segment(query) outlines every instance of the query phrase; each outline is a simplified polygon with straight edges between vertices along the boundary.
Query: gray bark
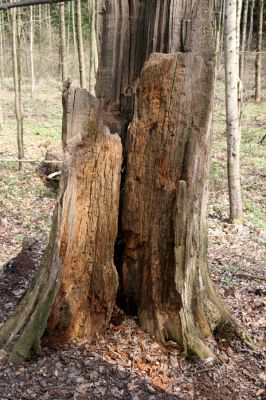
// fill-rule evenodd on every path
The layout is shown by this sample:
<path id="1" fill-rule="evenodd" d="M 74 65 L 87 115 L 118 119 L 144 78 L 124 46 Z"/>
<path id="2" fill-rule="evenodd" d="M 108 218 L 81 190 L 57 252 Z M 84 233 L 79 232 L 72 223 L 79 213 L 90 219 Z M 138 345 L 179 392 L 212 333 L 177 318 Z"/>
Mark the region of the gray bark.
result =
<path id="1" fill-rule="evenodd" d="M 259 0 L 259 4 L 258 23 L 257 46 L 256 52 L 255 71 L 255 102 L 260 103 L 262 99 L 261 96 L 261 57 L 262 48 L 263 26 L 263 20 L 264 2 L 263 0 Z"/>
<path id="2" fill-rule="evenodd" d="M 224 33 L 225 37 L 224 41 L 225 45 L 225 78 L 226 100 L 226 116 L 227 138 L 227 157 L 228 179 L 230 210 L 230 221 L 233 223 L 242 223 L 242 202 L 240 176 L 240 152 L 241 134 L 240 121 L 239 98 L 239 25 L 239 10 L 237 0 L 225 0 L 225 28 Z"/>

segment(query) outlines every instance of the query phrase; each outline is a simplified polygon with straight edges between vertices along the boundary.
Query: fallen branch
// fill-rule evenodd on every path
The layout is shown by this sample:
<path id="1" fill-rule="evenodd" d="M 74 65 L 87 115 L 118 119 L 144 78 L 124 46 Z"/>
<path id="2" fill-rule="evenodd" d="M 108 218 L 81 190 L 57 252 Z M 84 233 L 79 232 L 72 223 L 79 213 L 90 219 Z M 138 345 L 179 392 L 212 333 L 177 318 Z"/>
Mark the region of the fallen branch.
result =
<path id="1" fill-rule="evenodd" d="M 18 1 L 10 3 L 1 4 L 0 7 L 0 11 L 8 10 L 9 9 L 18 7 L 22 7 L 34 5 L 49 4 L 53 4 L 63 2 L 67 2 L 72 0 L 20 0 L 22 1 Z"/>
<path id="2" fill-rule="evenodd" d="M 44 163 L 48 164 L 57 163 L 61 163 L 64 161 L 60 160 L 45 160 L 27 159 L 0 159 L 0 163 L 16 162 L 31 163 Z"/>
<path id="3" fill-rule="evenodd" d="M 259 144 L 263 144 L 263 142 L 266 138 L 266 133 L 259 142 Z"/>
<path id="4" fill-rule="evenodd" d="M 57 172 L 52 173 L 47 176 L 47 179 L 53 179 L 61 175 L 61 171 L 57 171 Z"/>
<path id="5" fill-rule="evenodd" d="M 252 275 L 254 274 L 241 273 L 237 273 L 239 274 L 234 275 L 241 278 L 254 279 L 266 281 L 266 277 L 262 276 Z"/>

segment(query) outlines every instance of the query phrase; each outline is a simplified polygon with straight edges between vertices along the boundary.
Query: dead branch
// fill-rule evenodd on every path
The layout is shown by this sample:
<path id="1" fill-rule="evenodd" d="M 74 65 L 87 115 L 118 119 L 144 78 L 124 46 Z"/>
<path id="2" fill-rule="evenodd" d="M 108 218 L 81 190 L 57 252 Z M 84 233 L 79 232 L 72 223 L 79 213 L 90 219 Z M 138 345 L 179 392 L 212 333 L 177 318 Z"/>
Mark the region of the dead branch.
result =
<path id="1" fill-rule="evenodd" d="M 12 8 L 29 6 L 33 5 L 48 4 L 53 4 L 57 3 L 71 1 L 69 0 L 21 0 L 16 2 L 1 4 L 0 7 L 0 11 L 7 10 Z"/>
<path id="2" fill-rule="evenodd" d="M 243 273 L 240 273 L 236 274 L 237 277 L 242 278 L 244 278 L 257 280 L 261 280 L 266 281 L 266 277 L 262 276 L 258 276 L 253 274 Z"/>
<path id="3" fill-rule="evenodd" d="M 27 159 L 19 159 L 15 158 L 13 159 L 0 159 L 0 163 L 16 162 L 31 163 L 44 163 L 49 164 L 58 163 L 62 163 L 62 160 L 45 160 Z"/>

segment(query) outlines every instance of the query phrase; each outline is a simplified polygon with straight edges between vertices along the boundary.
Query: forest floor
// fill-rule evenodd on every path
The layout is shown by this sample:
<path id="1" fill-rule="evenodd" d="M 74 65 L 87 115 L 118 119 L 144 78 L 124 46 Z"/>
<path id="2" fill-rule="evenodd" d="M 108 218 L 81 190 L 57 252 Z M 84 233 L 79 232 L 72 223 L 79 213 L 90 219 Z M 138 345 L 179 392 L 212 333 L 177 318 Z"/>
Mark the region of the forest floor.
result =
<path id="1" fill-rule="evenodd" d="M 266 132 L 266 102 L 255 104 L 252 98 L 253 91 L 252 84 L 246 84 L 242 122 L 243 135 L 241 151 L 242 167 L 242 183 L 245 219 L 245 225 L 236 227 L 228 224 L 228 207 L 226 165 L 226 146 L 223 83 L 219 78 L 217 82 L 214 123 L 214 135 L 210 184 L 209 219 L 209 259 L 211 274 L 229 308 L 234 315 L 247 329 L 250 335 L 260 345 L 260 351 L 251 351 L 236 339 L 229 343 L 220 338 L 212 345 L 217 358 L 213 364 L 184 359 L 179 349 L 173 346 L 165 347 L 157 343 L 148 335 L 139 329 L 134 319 L 124 316 L 118 323 L 111 324 L 105 336 L 70 343 L 62 348 L 44 348 L 44 355 L 37 360 L 16 367 L 10 364 L 4 352 L 0 350 L 0 399 L 78 399 L 131 399 L 135 400 L 150 399 L 246 400 L 255 399 L 261 400 L 266 398 L 265 344 L 266 318 L 266 267 L 265 263 L 266 237 L 266 139 L 260 143 Z M 10 314 L 35 275 L 48 233 L 56 195 L 54 191 L 45 185 L 33 165 L 26 164 L 22 172 L 18 172 L 16 162 L 1 162 L 2 160 L 16 157 L 16 125 L 13 112 L 14 96 L 12 79 L 5 81 L 3 89 L 5 125 L 0 138 L 0 265 L 5 264 L 0 279 L 0 326 Z M 41 160 L 49 146 L 59 143 L 61 126 L 61 101 L 60 86 L 51 80 L 39 82 L 35 95 L 31 98 L 29 85 L 24 84 L 25 144 L 25 158 Z M 23 244 L 24 253 L 12 262 L 7 262 L 18 253 Z M 264 98 L 266 99 L 266 82 L 264 77 Z"/>

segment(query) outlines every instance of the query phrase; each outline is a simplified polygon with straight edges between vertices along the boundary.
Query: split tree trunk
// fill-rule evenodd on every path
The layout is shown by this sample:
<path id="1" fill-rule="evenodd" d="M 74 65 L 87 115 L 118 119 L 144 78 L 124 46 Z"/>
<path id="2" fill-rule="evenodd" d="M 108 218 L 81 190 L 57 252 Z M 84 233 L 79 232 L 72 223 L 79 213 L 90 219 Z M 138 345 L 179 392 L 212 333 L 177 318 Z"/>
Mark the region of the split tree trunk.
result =
<path id="1" fill-rule="evenodd" d="M 259 4 L 258 23 L 257 46 L 256 52 L 255 71 L 255 102 L 260 104 L 261 100 L 261 57 L 262 48 L 263 26 L 263 18 L 264 0 L 259 0 Z"/>
<path id="2" fill-rule="evenodd" d="M 162 341 L 174 340 L 179 343 L 187 354 L 195 353 L 204 358 L 213 356 L 204 339 L 216 330 L 229 331 L 242 335 L 242 331 L 229 315 L 211 283 L 207 267 L 207 238 L 206 217 L 211 118 L 214 77 L 214 44 L 210 2 L 206 0 L 197 2 L 176 0 L 126 1 L 97 0 L 97 30 L 99 63 L 96 91 L 104 108 L 104 120 L 113 132 L 119 132 L 126 145 L 125 174 L 120 193 L 121 212 L 118 239 L 123 245 L 115 255 L 120 276 L 120 304 L 131 312 L 137 312 L 142 327 Z M 52 308 L 48 322 L 48 334 L 53 341 L 61 342 L 90 334 L 93 330 L 102 331 L 108 324 L 117 289 L 117 274 L 113 264 L 113 252 L 117 231 L 120 174 L 122 149 L 117 136 L 112 136 L 100 121 L 98 103 L 83 91 L 76 91 L 75 96 L 70 93 L 64 115 L 64 166 L 58 203 L 47 253 L 42 269 L 31 292 L 24 298 L 16 313 L 0 331 L 0 344 L 8 346 L 19 332 L 19 338 L 14 344 L 13 359 L 23 359 L 40 350 L 39 342 L 46 324 L 50 308 Z M 152 52 L 171 53 L 175 54 L 155 54 L 145 63 Z"/>
<path id="3" fill-rule="evenodd" d="M 240 176 L 240 147 L 241 139 L 240 116 L 239 101 L 240 97 L 239 90 L 239 64 L 238 21 L 238 4 L 237 0 L 225 0 L 225 28 L 224 32 L 225 36 L 225 79 L 226 101 L 226 116 L 227 138 L 227 159 L 228 181 L 229 192 L 230 214 L 230 221 L 233 223 L 242 223 L 243 215 Z"/>
<path id="4" fill-rule="evenodd" d="M 54 214 L 50 238 L 42 266 L 33 286 L 20 303 L 15 313 L 0 331 L 0 346 L 13 349 L 12 360 L 18 362 L 41 352 L 40 341 L 47 324 L 48 315 L 50 314 L 47 330 L 49 336 L 55 341 L 60 341 L 87 335 L 94 331 L 100 332 L 105 330 L 110 318 L 117 291 L 118 277 L 113 261 L 113 253 L 117 230 L 118 211 L 122 150 L 121 141 L 117 135 L 111 135 L 107 127 L 101 122 L 100 107 L 98 101 L 84 90 L 71 88 L 65 91 L 64 102 L 63 141 L 64 159 L 59 196 Z"/>

